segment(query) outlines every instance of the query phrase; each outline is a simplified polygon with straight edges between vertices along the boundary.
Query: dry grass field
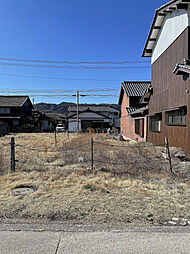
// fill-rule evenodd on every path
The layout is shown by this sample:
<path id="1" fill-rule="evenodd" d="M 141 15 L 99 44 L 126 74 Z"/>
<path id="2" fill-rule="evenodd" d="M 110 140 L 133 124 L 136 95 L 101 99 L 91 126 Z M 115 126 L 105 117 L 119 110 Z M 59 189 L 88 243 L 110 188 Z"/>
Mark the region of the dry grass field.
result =
<path id="1" fill-rule="evenodd" d="M 130 141 L 123 142 L 109 139 L 103 134 L 94 134 L 94 167 L 91 171 L 91 135 L 87 134 L 70 134 L 69 139 L 66 133 L 58 133 L 56 143 L 53 133 L 40 133 L 36 134 L 15 134 L 16 152 L 16 173 L 9 173 L 10 163 L 10 141 L 11 135 L 0 138 L 0 216 L 2 220 L 9 220 L 14 219 L 25 220 L 62 221 L 73 223 L 95 223 L 100 224 L 104 223 L 126 225 L 124 224 L 143 225 L 152 224 L 157 225 L 161 224 L 172 217 L 177 217 L 190 218 L 190 182 L 180 177 L 171 175 L 168 164 L 168 160 L 164 159 L 165 148 L 159 147 L 155 147 L 149 144 L 137 143 Z M 26 186 L 34 186 L 35 192 L 25 195 L 19 195 L 15 196 L 11 195 L 11 190 L 21 185 Z"/>

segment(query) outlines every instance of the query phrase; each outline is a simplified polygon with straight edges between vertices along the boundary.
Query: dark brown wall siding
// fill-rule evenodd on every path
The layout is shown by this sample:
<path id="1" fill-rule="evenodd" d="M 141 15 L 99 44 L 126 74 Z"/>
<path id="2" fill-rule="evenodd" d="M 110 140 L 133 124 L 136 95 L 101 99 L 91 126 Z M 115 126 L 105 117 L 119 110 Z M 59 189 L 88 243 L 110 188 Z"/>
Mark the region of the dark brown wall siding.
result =
<path id="1" fill-rule="evenodd" d="M 149 107 L 149 114 L 157 113 L 184 105 L 190 105 L 190 94 L 186 93 L 186 89 L 190 89 L 190 78 L 186 81 L 184 81 L 182 76 L 177 76 L 172 73 L 177 63 L 182 62 L 184 58 L 189 58 L 189 39 L 190 28 L 187 28 L 176 40 L 152 65 L 152 75 L 153 95 L 150 100 Z M 161 133 L 148 132 L 148 140 L 156 144 L 164 144 L 165 137 L 168 137 L 171 146 L 176 146 L 184 148 L 190 154 L 190 146 L 189 142 L 190 134 L 190 120 L 189 122 L 190 107 L 188 106 L 187 111 L 187 127 L 179 126 L 165 126 L 165 112 L 162 113 L 162 120 Z"/>
<path id="2" fill-rule="evenodd" d="M 190 112 L 190 108 L 188 105 L 187 109 L 187 113 L 188 111 L 186 122 L 187 120 L 187 126 L 169 126 L 165 125 L 165 112 L 162 112 L 162 118 L 161 131 L 160 133 L 150 132 L 149 130 L 149 136 L 148 140 L 153 143 L 159 145 L 164 145 L 165 141 L 165 137 L 168 137 L 170 147 L 171 146 L 177 147 L 181 147 L 188 153 L 190 153 L 190 139 L 189 141 L 190 133 L 190 127 L 189 129 L 190 124 L 190 120 L 189 116 Z"/>
<path id="3" fill-rule="evenodd" d="M 173 108 L 187 104 L 189 95 L 185 92 L 189 84 L 190 86 L 190 80 L 184 81 L 181 76 L 177 76 L 172 73 L 177 63 L 182 62 L 184 58 L 188 58 L 188 27 L 178 38 L 152 65 L 152 75 L 153 95 L 150 100 L 149 114 L 162 111 L 169 108 Z"/>

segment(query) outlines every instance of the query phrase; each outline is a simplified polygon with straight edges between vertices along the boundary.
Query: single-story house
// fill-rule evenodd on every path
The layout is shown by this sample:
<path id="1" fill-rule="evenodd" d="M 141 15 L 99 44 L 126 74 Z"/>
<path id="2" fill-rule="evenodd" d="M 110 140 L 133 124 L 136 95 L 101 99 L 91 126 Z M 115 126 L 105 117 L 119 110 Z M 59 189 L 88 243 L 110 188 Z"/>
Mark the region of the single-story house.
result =
<path id="1" fill-rule="evenodd" d="M 114 127 L 120 130 L 120 105 L 114 104 L 80 104 L 79 107 L 79 130 L 84 131 L 89 128 L 97 129 L 97 130 L 101 131 L 105 131 L 109 128 Z M 76 123 L 74 119 L 76 115 L 76 122 L 77 120 L 77 105 L 73 105 L 68 108 L 68 130 L 71 131 L 76 131 L 77 129 L 77 121 Z"/>
<path id="2" fill-rule="evenodd" d="M 88 107 L 86 108 L 79 106 L 79 116 L 78 125 L 79 131 L 87 131 L 89 127 L 90 128 L 91 128 L 98 132 L 102 132 L 105 131 L 112 126 L 113 122 L 113 121 L 112 117 L 99 112 L 94 111 Z M 77 131 L 77 112 L 71 112 L 70 110 L 68 117 L 68 130 L 69 132 L 73 132 Z"/>

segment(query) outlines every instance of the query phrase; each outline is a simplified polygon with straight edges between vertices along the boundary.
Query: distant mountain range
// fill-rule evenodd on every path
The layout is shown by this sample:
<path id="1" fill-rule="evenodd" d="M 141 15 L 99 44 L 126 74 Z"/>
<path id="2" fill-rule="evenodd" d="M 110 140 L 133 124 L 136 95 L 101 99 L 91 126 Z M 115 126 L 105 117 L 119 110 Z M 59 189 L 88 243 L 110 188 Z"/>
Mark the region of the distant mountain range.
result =
<path id="1" fill-rule="evenodd" d="M 67 112 L 70 105 L 76 105 L 75 103 L 67 102 L 63 102 L 59 104 L 43 103 L 39 103 L 35 105 L 34 106 L 34 107 L 36 110 L 48 113 L 54 113 L 65 114 Z"/>
<path id="2" fill-rule="evenodd" d="M 65 115 L 67 113 L 69 106 L 76 106 L 76 104 L 71 102 L 63 102 L 59 104 L 43 103 L 39 103 L 34 105 L 34 108 L 39 111 L 47 113 L 56 113 Z M 107 106 L 120 107 L 117 104 L 80 104 L 80 106 Z"/>

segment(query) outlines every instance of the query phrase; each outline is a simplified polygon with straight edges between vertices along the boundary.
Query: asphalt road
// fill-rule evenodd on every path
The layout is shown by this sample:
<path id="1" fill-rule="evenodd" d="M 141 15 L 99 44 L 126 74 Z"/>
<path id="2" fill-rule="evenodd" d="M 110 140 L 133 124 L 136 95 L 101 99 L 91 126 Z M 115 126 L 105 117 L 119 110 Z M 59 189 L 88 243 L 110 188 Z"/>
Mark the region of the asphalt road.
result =
<path id="1" fill-rule="evenodd" d="M 63 254 L 61 253 L 75 254 L 81 253 L 88 254 L 110 254 L 125 253 L 129 254 L 134 253 L 145 254 L 149 254 L 153 253 L 158 254 L 166 253 L 167 254 L 190 253 L 190 228 L 174 227 L 175 228 L 146 227 L 114 228 L 101 228 L 86 226 L 75 226 L 53 225 L 55 226 L 41 225 L 1 225 L 0 232 L 0 254 Z"/>

